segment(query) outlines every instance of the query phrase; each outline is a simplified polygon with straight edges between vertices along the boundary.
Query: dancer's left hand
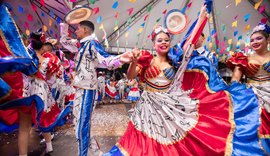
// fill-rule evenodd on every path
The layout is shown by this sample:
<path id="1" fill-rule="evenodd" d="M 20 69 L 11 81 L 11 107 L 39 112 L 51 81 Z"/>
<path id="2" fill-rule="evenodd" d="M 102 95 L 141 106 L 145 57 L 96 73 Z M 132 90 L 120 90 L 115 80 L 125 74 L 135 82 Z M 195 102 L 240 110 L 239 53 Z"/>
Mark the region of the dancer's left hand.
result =
<path id="1" fill-rule="evenodd" d="M 267 63 L 263 64 L 263 69 L 269 73 L 270 73 L 270 61 Z"/>

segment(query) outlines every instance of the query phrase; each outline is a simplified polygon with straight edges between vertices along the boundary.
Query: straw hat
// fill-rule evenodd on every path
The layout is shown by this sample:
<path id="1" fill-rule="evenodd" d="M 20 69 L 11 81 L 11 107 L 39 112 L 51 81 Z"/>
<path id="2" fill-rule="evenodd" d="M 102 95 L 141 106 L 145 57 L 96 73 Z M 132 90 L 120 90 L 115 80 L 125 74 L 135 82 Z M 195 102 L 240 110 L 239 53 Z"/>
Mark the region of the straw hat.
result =
<path id="1" fill-rule="evenodd" d="M 179 34 L 183 32 L 186 28 L 188 24 L 188 20 L 186 15 L 184 15 L 181 11 L 177 9 L 172 9 L 174 10 L 171 10 L 166 14 L 164 24 L 165 22 L 165 26 L 171 34 Z"/>
<path id="2" fill-rule="evenodd" d="M 77 24 L 84 20 L 85 20 L 89 19 L 92 14 L 93 10 L 89 7 L 85 6 L 76 6 L 76 7 L 72 9 L 72 10 L 68 12 L 64 19 L 65 19 L 65 21 L 69 24 Z"/>

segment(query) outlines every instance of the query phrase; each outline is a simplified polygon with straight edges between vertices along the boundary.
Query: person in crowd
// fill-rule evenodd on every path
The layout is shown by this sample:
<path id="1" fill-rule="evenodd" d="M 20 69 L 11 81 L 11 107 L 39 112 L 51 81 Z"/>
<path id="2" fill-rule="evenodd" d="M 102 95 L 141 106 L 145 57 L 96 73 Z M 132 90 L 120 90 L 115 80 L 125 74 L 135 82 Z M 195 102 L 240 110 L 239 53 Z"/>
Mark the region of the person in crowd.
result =
<path id="1" fill-rule="evenodd" d="M 125 89 L 127 85 L 127 77 L 125 73 L 124 72 L 122 78 L 118 81 L 116 85 L 118 88 L 119 97 L 122 103 L 124 101 L 125 97 Z"/>
<path id="2" fill-rule="evenodd" d="M 99 75 L 98 78 L 98 100 L 100 103 L 104 103 L 105 91 L 105 84 L 106 86 L 105 79 L 105 72 L 100 71 L 98 74 Z"/>

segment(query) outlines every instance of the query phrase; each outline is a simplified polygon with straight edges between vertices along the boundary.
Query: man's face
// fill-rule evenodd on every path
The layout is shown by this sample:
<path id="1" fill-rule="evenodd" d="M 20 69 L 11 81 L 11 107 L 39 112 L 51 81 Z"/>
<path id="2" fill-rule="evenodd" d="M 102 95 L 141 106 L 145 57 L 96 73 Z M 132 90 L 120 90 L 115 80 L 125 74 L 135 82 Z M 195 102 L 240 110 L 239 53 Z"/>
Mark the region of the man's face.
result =
<path id="1" fill-rule="evenodd" d="M 203 44 L 205 38 L 201 35 L 200 36 L 195 46 L 195 50 L 196 49 L 200 47 L 204 45 Z"/>
<path id="2" fill-rule="evenodd" d="M 86 36 L 88 35 L 86 35 L 87 31 L 85 26 L 78 25 L 77 30 L 75 32 L 78 40 L 80 40 L 84 38 Z"/>
<path id="3" fill-rule="evenodd" d="M 52 52 L 53 49 L 52 48 L 50 45 L 44 45 L 42 48 L 43 52 Z"/>

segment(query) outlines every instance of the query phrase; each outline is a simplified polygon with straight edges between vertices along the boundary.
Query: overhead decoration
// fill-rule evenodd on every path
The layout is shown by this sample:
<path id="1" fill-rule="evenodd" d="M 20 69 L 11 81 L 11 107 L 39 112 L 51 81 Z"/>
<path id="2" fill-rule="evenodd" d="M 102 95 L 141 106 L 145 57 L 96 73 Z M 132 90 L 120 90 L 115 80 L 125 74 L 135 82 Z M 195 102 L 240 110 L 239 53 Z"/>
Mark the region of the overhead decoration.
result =
<path id="1" fill-rule="evenodd" d="M 24 25 L 26 28 L 29 28 L 29 26 L 28 22 L 25 22 Z"/>
<path id="2" fill-rule="evenodd" d="M 118 6 L 118 1 L 115 1 L 113 5 L 112 6 L 113 9 L 116 9 Z"/>
<path id="3" fill-rule="evenodd" d="M 127 10 L 129 15 L 131 15 L 133 13 L 134 9 L 132 8 L 130 8 Z"/>
<path id="4" fill-rule="evenodd" d="M 116 18 L 118 18 L 119 13 L 117 11 L 114 16 Z"/>
<path id="5" fill-rule="evenodd" d="M 144 20 L 145 22 L 149 16 L 150 15 L 145 15 Z"/>
<path id="6" fill-rule="evenodd" d="M 241 0 L 235 0 L 235 4 L 236 6 L 241 3 Z"/>
<path id="7" fill-rule="evenodd" d="M 128 0 L 132 3 L 136 2 L 136 0 Z"/>
<path id="8" fill-rule="evenodd" d="M 53 20 L 49 19 L 49 26 L 52 26 L 52 21 Z"/>
<path id="9" fill-rule="evenodd" d="M 75 0 L 70 0 L 70 2 L 74 3 L 75 2 L 77 1 Z"/>
<path id="10" fill-rule="evenodd" d="M 248 31 L 250 29 L 250 25 L 246 25 L 244 29 L 244 31 Z"/>
<path id="11" fill-rule="evenodd" d="M 24 12 L 24 8 L 23 7 L 19 5 L 18 7 L 18 11 L 19 13 L 23 13 Z"/>
<path id="12" fill-rule="evenodd" d="M 188 24 L 188 20 L 186 15 L 185 15 L 178 9 L 172 9 L 174 10 L 170 10 L 165 17 L 165 26 L 168 30 L 170 33 L 175 34 L 179 34 L 185 30 Z"/>
<path id="13" fill-rule="evenodd" d="M 60 24 L 61 22 L 61 18 L 59 17 L 56 18 L 57 24 Z"/>
<path id="14" fill-rule="evenodd" d="M 250 13 L 249 13 L 244 16 L 244 20 L 246 23 L 249 19 L 251 15 Z"/>
<path id="15" fill-rule="evenodd" d="M 29 36 L 30 34 L 30 30 L 28 29 L 26 29 L 26 35 Z"/>
<path id="16" fill-rule="evenodd" d="M 238 33 L 238 31 L 234 31 L 234 38 Z"/>
<path id="17" fill-rule="evenodd" d="M 42 12 L 41 11 L 41 16 L 44 17 L 46 15 Z"/>
<path id="18" fill-rule="evenodd" d="M 45 5 L 45 1 L 44 0 L 40 0 L 40 4 L 44 7 Z"/>
<path id="19" fill-rule="evenodd" d="M 260 14 L 261 13 L 265 11 L 266 5 L 261 6 L 259 9 Z"/>
<path id="20" fill-rule="evenodd" d="M 237 27 L 237 20 L 236 20 L 232 23 L 232 27 Z"/>
<path id="21" fill-rule="evenodd" d="M 51 11 L 49 13 L 50 17 L 54 18 L 54 14 L 53 10 L 49 10 Z"/>
<path id="22" fill-rule="evenodd" d="M 35 5 L 32 5 L 33 12 L 34 11 L 38 10 L 37 9 Z"/>
<path id="23" fill-rule="evenodd" d="M 263 0 L 259 0 L 254 6 L 254 9 L 257 10 L 261 4 Z"/>
<path id="24" fill-rule="evenodd" d="M 102 16 L 98 16 L 97 21 L 98 24 L 101 23 L 102 19 Z"/>
<path id="25" fill-rule="evenodd" d="M 74 8 L 66 14 L 65 18 L 64 18 L 67 23 L 70 24 L 77 24 L 82 21 L 85 20 L 89 19 L 92 14 L 93 10 L 89 7 L 85 6 L 79 6 L 81 7 L 76 7 Z"/>
<path id="26" fill-rule="evenodd" d="M 45 32 L 47 32 L 48 29 L 46 25 L 43 25 L 42 27 L 42 31 Z"/>
<path id="27" fill-rule="evenodd" d="M 89 0 L 90 5 L 91 4 L 95 4 L 96 0 Z"/>
<path id="28" fill-rule="evenodd" d="M 266 24 L 267 22 L 267 18 L 266 17 L 261 19 L 261 23 Z"/>
<path id="29" fill-rule="evenodd" d="M 166 4 L 167 3 L 168 4 L 173 0 L 167 0 Z"/>
<path id="30" fill-rule="evenodd" d="M 93 9 L 94 14 L 97 15 L 95 14 L 99 13 L 99 7 L 97 7 Z"/>
<path id="31" fill-rule="evenodd" d="M 27 20 L 31 22 L 32 20 L 33 22 L 33 16 L 30 14 L 28 14 L 27 19 L 29 19 Z"/>
<path id="32" fill-rule="evenodd" d="M 165 9 L 162 13 L 165 15 L 167 13 L 167 9 Z"/>

